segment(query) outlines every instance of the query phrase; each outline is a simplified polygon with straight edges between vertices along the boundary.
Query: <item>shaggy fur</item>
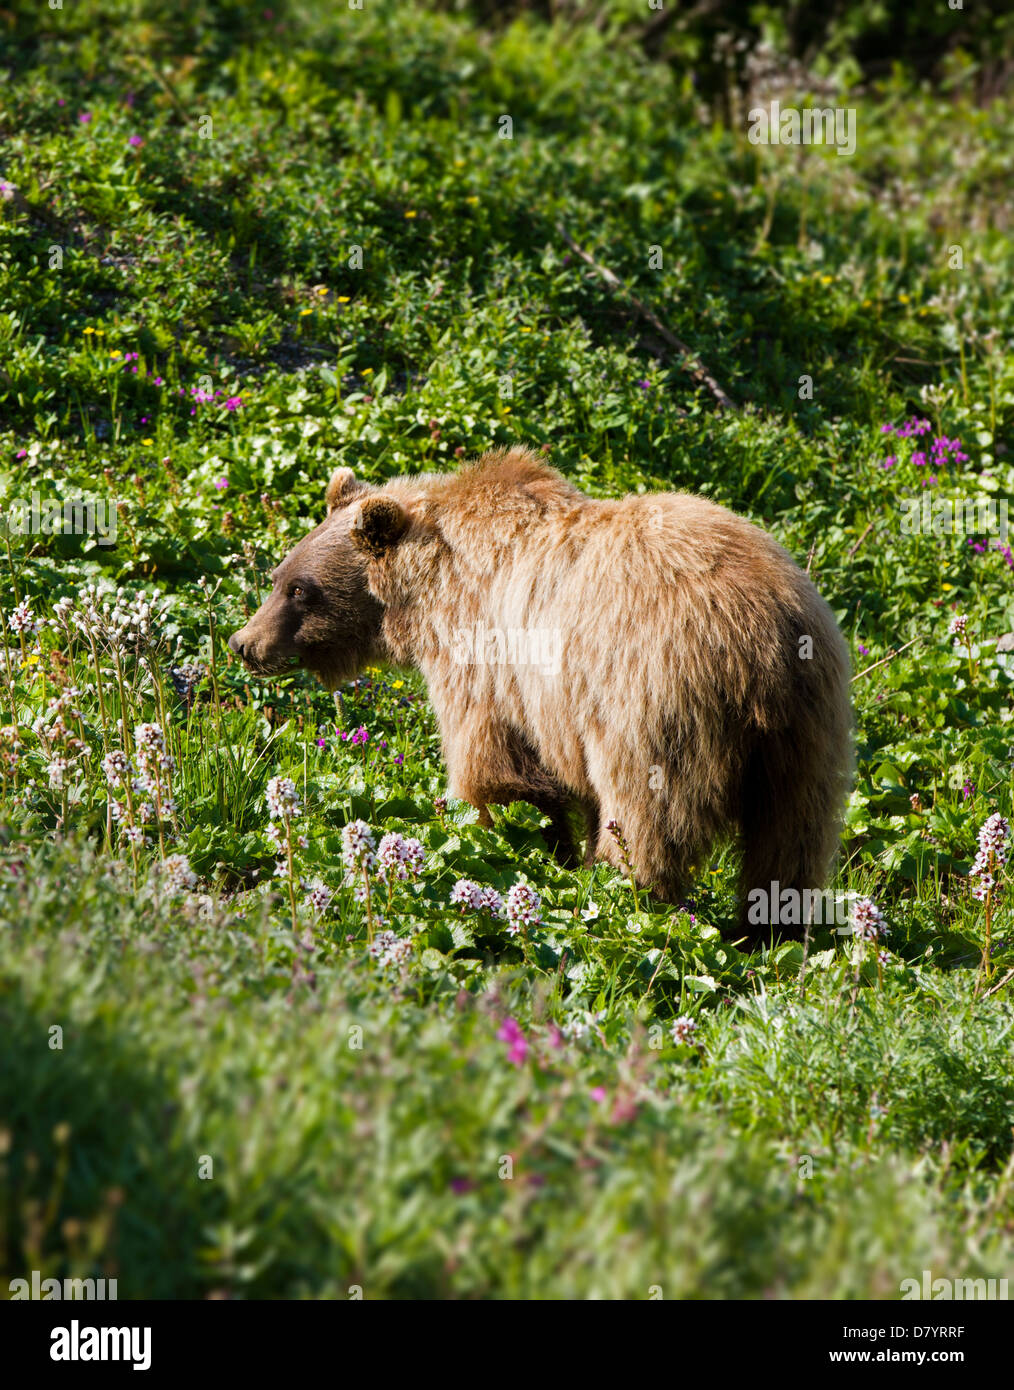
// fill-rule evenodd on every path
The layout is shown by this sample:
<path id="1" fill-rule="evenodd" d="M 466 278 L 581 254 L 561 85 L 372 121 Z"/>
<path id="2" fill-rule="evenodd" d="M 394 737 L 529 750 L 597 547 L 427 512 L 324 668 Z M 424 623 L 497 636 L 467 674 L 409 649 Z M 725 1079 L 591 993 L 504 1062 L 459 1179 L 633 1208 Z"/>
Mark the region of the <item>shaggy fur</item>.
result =
<path id="1" fill-rule="evenodd" d="M 396 479 L 373 490 L 342 469 L 328 488 L 329 517 L 278 568 L 283 590 L 299 574 L 319 584 L 323 611 L 363 608 L 358 638 L 343 619 L 340 651 L 321 649 L 319 639 L 299 650 L 299 628 L 275 646 L 263 636 L 277 630 L 294 601 L 277 590 L 232 644 L 249 661 L 284 649 L 330 679 L 381 655 L 422 670 L 438 721 L 453 793 L 487 812 L 488 805 L 524 798 L 546 811 L 563 854 L 572 854 L 568 811 L 581 808 L 590 828 L 589 851 L 619 867 L 620 853 L 606 822 L 619 822 L 639 880 L 673 902 L 688 894 L 691 870 L 723 835 L 739 834 L 743 848 L 742 888 L 819 889 L 830 872 L 852 766 L 848 651 L 827 605 L 789 555 L 759 528 L 700 497 L 671 493 L 593 501 L 525 449 L 488 454 L 455 474 Z M 559 669 L 522 662 L 462 662 L 460 633 L 478 630 L 555 632 L 559 637 Z M 365 565 L 367 599 L 380 605 L 378 628 L 360 589 L 353 554 Z"/>

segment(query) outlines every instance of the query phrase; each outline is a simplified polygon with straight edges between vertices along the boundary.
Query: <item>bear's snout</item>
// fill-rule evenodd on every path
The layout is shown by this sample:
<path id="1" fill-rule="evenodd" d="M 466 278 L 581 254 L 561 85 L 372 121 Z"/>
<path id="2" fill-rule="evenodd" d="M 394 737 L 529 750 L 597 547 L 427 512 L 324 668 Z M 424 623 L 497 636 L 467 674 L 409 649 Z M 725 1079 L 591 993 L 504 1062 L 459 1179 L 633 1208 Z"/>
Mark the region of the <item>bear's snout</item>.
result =
<path id="1" fill-rule="evenodd" d="M 235 632 L 229 639 L 228 644 L 231 651 L 242 660 L 245 665 L 252 671 L 258 671 L 263 664 L 264 653 L 262 649 L 263 643 L 259 646 L 248 632 L 248 625 Z"/>
<path id="2" fill-rule="evenodd" d="M 234 633 L 228 640 L 228 647 L 252 673 L 263 676 L 279 673 L 298 658 L 299 653 L 290 640 L 262 621 L 258 613 L 245 626 Z"/>

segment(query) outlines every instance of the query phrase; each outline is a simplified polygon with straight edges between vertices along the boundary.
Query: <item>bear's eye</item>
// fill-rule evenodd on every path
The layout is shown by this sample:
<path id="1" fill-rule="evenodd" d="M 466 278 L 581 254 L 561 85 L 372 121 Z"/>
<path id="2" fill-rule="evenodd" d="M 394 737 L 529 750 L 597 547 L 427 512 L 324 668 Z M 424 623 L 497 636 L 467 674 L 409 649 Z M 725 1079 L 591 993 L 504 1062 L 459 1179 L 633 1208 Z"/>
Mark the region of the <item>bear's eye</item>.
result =
<path id="1" fill-rule="evenodd" d="M 290 591 L 290 597 L 295 598 L 300 598 L 305 595 L 305 591 L 303 587 L 299 585 L 294 585 Z"/>

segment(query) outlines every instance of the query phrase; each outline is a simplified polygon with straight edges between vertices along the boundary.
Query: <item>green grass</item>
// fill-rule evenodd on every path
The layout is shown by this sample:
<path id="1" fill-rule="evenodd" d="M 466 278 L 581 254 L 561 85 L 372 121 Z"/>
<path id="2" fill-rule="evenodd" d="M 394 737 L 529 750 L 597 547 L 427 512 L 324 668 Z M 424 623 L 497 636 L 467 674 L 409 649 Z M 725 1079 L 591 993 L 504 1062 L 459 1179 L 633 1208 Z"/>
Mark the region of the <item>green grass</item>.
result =
<path id="1" fill-rule="evenodd" d="M 0 1118 L 4 1276 L 114 1274 L 122 1297 L 431 1297 L 898 1297 L 905 1277 L 1007 1277 L 1013 1260 L 1010 883 L 1004 876 L 987 909 L 969 893 L 979 825 L 1012 805 L 1014 657 L 997 646 L 1014 627 L 1014 558 L 994 536 L 905 532 L 904 501 L 1012 496 L 1010 286 L 1005 267 L 1010 103 L 972 104 L 973 61 L 953 53 L 932 88 L 901 67 L 860 85 L 853 67 L 818 65 L 859 117 L 856 155 L 751 145 L 723 99 L 704 105 L 684 63 L 649 62 L 627 28 L 553 30 L 527 19 L 491 30 L 419 7 L 257 10 L 91 2 L 17 18 L 0 100 L 0 456 L 3 502 L 87 495 L 121 503 L 115 546 L 86 535 L 7 535 L 0 547 L 6 619 L 23 600 L 45 627 L 18 635 L 6 621 L 0 676 Z M 735 852 L 719 845 L 682 910 L 663 908 L 609 869 L 565 871 L 548 856 L 535 809 L 515 804 L 488 830 L 447 794 L 434 722 L 417 676 L 374 670 L 336 701 L 300 674 L 261 684 L 233 663 L 224 641 L 266 593 L 270 568 L 322 514 L 327 477 L 341 463 L 374 480 L 434 468 L 515 439 L 535 445 L 591 495 L 689 488 L 767 526 L 813 575 L 853 647 L 859 763 L 834 891 L 871 896 L 887 918 L 886 957 L 820 930 L 807 956 L 791 941 L 748 955 L 735 947 Z M 161 814 L 130 847 L 112 816 L 102 757 L 125 744 L 120 725 L 159 724 L 174 765 L 159 770 Z M 422 872 L 359 903 L 342 870 L 342 828 L 355 819 L 422 842 Z M 525 881 L 541 896 L 541 922 L 522 932 L 448 904 L 459 878 L 500 891 Z M 294 873 L 277 876 L 265 792 L 272 776 L 291 776 L 303 805 L 291 828 Z M 724 412 L 631 302 L 634 295 L 690 346 L 738 407 Z M 86 607 L 86 583 L 110 609 L 160 595 L 147 629 L 128 638 Z M 408 944 L 400 961 L 376 960 L 369 939 L 386 928 Z M 623 280 L 617 295 L 569 248 L 567 236 Z M 184 853 L 198 881 L 175 888 L 161 861 Z M 941 462 L 920 461 L 937 435 L 956 442 Z M 320 912 L 305 900 L 315 880 L 334 895 Z M 948 633 L 955 614 L 968 615 L 967 646 Z M 882 432 L 924 418 L 924 436 Z M 191 691 L 171 668 L 197 666 Z"/>

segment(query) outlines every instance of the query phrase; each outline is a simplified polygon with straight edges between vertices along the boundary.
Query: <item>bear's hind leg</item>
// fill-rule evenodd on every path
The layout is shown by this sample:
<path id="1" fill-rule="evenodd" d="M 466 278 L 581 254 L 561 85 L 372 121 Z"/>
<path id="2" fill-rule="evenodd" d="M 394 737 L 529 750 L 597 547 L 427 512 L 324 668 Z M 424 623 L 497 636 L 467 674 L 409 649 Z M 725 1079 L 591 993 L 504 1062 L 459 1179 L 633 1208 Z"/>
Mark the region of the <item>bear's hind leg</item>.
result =
<path id="1" fill-rule="evenodd" d="M 657 897 L 666 902 L 677 902 L 686 898 L 690 859 L 676 850 L 653 800 L 643 800 L 639 803 L 614 804 L 612 811 L 604 803 L 601 810 L 596 857 L 625 873 L 624 852 L 616 834 L 608 827 L 613 821 L 625 844 L 637 884 L 648 889 Z"/>
<path id="2" fill-rule="evenodd" d="M 848 765 L 847 728 L 838 749 L 825 749 L 823 759 L 800 757 L 799 738 L 773 735 L 764 740 L 750 758 L 744 783 L 742 817 L 743 848 L 741 929 L 755 941 L 769 941 L 772 934 L 802 938 L 808 912 L 815 916 L 813 926 L 821 926 L 822 901 L 817 897 L 830 876 L 839 841 L 844 784 Z M 790 904 L 798 894 L 800 921 L 792 921 L 780 905 L 777 925 L 772 927 L 771 894 Z M 782 898 L 788 889 L 793 897 Z"/>

